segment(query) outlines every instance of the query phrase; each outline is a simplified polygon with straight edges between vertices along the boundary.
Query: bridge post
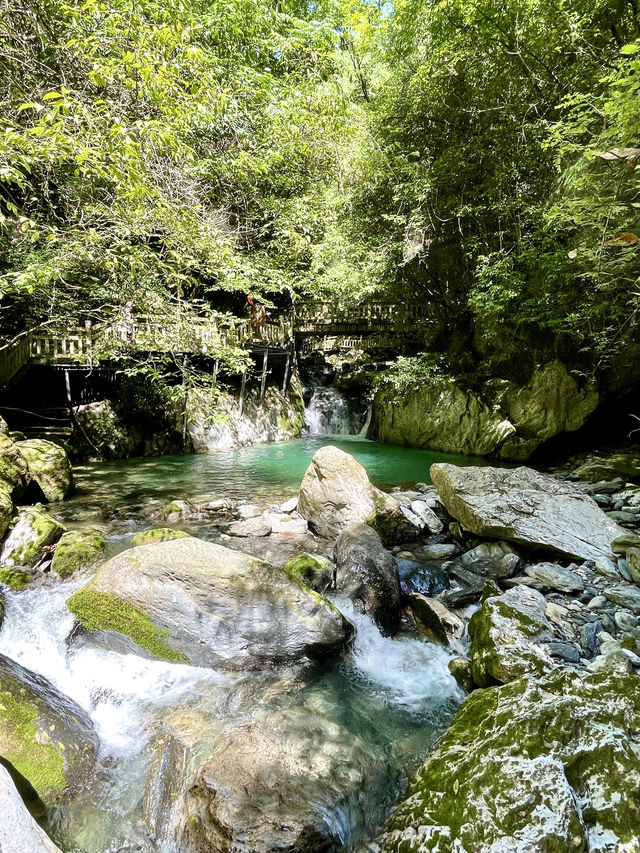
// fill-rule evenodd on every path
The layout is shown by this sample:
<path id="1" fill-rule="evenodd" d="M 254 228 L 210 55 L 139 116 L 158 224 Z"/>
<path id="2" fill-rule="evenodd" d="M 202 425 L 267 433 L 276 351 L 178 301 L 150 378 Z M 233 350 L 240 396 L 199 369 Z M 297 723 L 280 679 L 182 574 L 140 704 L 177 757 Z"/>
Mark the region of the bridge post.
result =
<path id="1" fill-rule="evenodd" d="M 268 361 L 268 348 L 266 348 L 263 357 L 263 366 L 261 380 L 260 396 L 259 405 L 262 409 L 264 402 L 266 387 L 267 369 Z"/>
<path id="2" fill-rule="evenodd" d="M 244 401 L 246 385 L 247 377 L 247 372 L 246 367 L 242 374 L 242 379 L 240 396 L 239 403 L 239 414 L 242 415 L 243 413 Z"/>
<path id="3" fill-rule="evenodd" d="M 282 388 L 282 393 L 284 397 L 287 394 L 290 377 L 291 367 L 292 358 L 295 346 L 295 341 L 293 337 L 287 351 L 284 376 Z"/>

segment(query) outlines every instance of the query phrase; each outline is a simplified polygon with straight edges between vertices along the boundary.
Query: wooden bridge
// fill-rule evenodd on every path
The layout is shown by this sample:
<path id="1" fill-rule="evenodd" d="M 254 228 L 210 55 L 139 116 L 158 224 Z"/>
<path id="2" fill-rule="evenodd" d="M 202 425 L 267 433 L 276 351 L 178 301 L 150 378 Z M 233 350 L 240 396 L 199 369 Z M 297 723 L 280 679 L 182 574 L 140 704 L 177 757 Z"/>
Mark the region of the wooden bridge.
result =
<path id="1" fill-rule="evenodd" d="M 198 354 L 216 357 L 224 346 L 236 346 L 256 354 L 274 352 L 287 353 L 295 348 L 303 352 L 324 349 L 401 349 L 409 343 L 418 341 L 429 321 L 427 305 L 408 305 L 386 302 L 371 302 L 342 306 L 327 302 L 311 302 L 299 305 L 290 313 L 268 314 L 263 325 L 256 330 L 248 319 L 227 320 L 188 318 L 178 322 L 159 317 L 135 317 L 127 323 L 123 317 L 107 323 L 49 327 L 45 325 L 26 331 L 0 348 L 0 385 L 7 385 L 26 364 L 31 363 L 89 366 L 133 352 Z"/>

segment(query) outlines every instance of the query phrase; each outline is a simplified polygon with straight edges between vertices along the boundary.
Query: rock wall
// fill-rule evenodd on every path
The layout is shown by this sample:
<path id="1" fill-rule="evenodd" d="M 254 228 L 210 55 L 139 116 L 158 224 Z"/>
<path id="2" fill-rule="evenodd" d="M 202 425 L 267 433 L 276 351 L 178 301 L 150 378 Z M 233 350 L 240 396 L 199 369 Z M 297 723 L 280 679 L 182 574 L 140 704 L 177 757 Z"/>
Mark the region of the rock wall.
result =
<path id="1" fill-rule="evenodd" d="M 396 401 L 392 390 L 379 391 L 374 400 L 369 437 L 386 443 L 402 444 L 467 455 L 490 456 L 516 461 L 526 461 L 542 445 L 554 436 L 579 429 L 600 404 L 600 396 L 595 386 L 588 384 L 581 385 L 562 363 L 556 360 L 537 368 L 525 385 L 502 379 L 490 380 L 481 391 L 466 390 L 452 381 L 444 385 L 428 386 L 409 392 Z"/>

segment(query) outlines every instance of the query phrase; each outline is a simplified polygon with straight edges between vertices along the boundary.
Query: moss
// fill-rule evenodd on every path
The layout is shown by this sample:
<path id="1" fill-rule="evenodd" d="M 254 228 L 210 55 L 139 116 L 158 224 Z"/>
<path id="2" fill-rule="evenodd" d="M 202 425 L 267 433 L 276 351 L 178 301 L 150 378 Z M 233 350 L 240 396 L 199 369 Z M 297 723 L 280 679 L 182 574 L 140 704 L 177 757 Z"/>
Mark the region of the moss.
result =
<path id="1" fill-rule="evenodd" d="M 149 530 L 141 531 L 132 537 L 130 544 L 132 547 L 141 546 L 152 543 L 172 540 L 189 537 L 189 534 L 183 531 L 169 528 L 157 528 Z"/>
<path id="2" fill-rule="evenodd" d="M 0 748 L 4 758 L 12 764 L 33 786 L 40 796 L 52 791 L 63 791 L 67 784 L 61 749 L 52 743 L 42 742 L 48 738 L 47 732 L 38 732 L 36 707 L 30 702 L 20 701 L 10 693 L 0 691 Z"/>
<path id="3" fill-rule="evenodd" d="M 94 582 L 91 582 L 71 596 L 67 602 L 68 608 L 80 623 L 90 631 L 99 630 L 114 631 L 128 636 L 139 646 L 147 650 L 157 657 L 175 663 L 189 663 L 188 658 L 183 654 L 175 651 L 161 638 L 169 636 L 168 630 L 159 628 L 153 623 L 144 609 L 135 606 L 121 598 L 92 588 Z"/>
<path id="4" fill-rule="evenodd" d="M 620 646 L 624 649 L 631 651 L 637 654 L 639 647 L 638 641 L 633 637 L 629 636 L 625 636 L 620 642 Z"/>
<path id="5" fill-rule="evenodd" d="M 78 570 L 94 563 L 100 556 L 104 550 L 106 542 L 104 533 L 98 529 L 71 531 L 63 534 L 56 547 L 52 563 L 52 570 L 62 578 L 68 577 Z"/>
<path id="6" fill-rule="evenodd" d="M 21 591 L 27 588 L 31 581 L 31 576 L 25 572 L 18 571 L 6 568 L 4 569 L 0 569 L 0 583 L 15 591 Z"/>
<path id="7" fill-rule="evenodd" d="M 164 515 L 170 515 L 176 513 L 181 513 L 183 510 L 183 506 L 176 502 L 171 502 L 164 507 L 162 511 Z"/>
<path id="8" fill-rule="evenodd" d="M 31 565 L 43 548 L 56 542 L 65 531 L 65 527 L 41 509 L 41 504 L 35 507 L 22 511 L 19 518 L 18 526 L 27 518 L 32 531 L 30 540 L 12 550 L 7 556 L 7 560 L 18 565 Z"/>
<path id="9" fill-rule="evenodd" d="M 333 566 L 328 559 L 307 553 L 304 553 L 289 561 L 284 567 L 284 571 L 293 579 L 319 592 L 329 589 L 333 582 Z"/>

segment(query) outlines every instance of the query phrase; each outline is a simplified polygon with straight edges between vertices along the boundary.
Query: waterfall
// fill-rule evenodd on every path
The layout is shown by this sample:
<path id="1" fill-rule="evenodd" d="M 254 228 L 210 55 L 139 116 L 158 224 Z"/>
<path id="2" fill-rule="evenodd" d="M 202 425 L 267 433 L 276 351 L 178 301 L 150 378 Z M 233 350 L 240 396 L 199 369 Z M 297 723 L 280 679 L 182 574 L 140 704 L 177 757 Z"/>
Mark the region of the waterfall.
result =
<path id="1" fill-rule="evenodd" d="M 348 397 L 338 389 L 333 386 L 322 387 L 318 386 L 313 388 L 312 396 L 305 410 L 305 423 L 308 434 L 313 435 L 359 435 L 363 425 L 364 415 L 360 401 Z"/>

